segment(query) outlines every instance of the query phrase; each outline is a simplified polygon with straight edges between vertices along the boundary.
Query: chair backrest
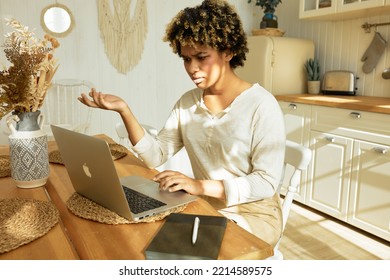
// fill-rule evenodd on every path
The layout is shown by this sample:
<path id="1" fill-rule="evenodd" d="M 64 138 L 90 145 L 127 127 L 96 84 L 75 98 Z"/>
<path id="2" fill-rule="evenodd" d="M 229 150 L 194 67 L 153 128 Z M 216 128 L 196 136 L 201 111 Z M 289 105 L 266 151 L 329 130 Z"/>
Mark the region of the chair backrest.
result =
<path id="1" fill-rule="evenodd" d="M 284 180 L 285 171 L 288 166 L 292 166 L 293 170 L 289 180 L 282 206 L 283 230 L 284 233 L 285 228 L 289 215 L 292 203 L 299 186 L 301 178 L 301 171 L 306 170 L 311 160 L 312 152 L 309 148 L 289 140 L 286 140 L 286 145 L 284 165 L 284 169 L 282 179 L 279 185 L 278 192 L 280 193 Z M 282 253 L 278 249 L 280 243 L 280 239 L 274 249 L 274 254 L 275 258 L 270 259 L 282 259 L 283 257 Z"/>
<path id="2" fill-rule="evenodd" d="M 50 125 L 52 124 L 64 127 L 82 133 L 86 133 L 90 125 L 92 112 L 90 108 L 79 102 L 77 98 L 82 93 L 88 94 L 94 86 L 91 82 L 84 80 L 70 79 L 54 80 L 45 98 L 44 105 L 42 106 L 41 111 L 44 115 L 45 119 L 44 125 L 44 129 L 49 135 L 51 134 Z"/>
<path id="3" fill-rule="evenodd" d="M 116 123 L 115 127 L 116 133 L 117 131 L 117 135 L 119 138 L 119 144 L 120 144 L 129 148 L 128 141 L 129 141 L 128 136 L 128 134 L 126 128 L 122 122 L 118 122 L 120 123 Z"/>
<path id="4" fill-rule="evenodd" d="M 286 143 L 286 147 L 284 165 L 284 170 L 289 166 L 293 167 L 293 171 L 289 181 L 289 184 L 284 198 L 282 207 L 283 219 L 283 231 L 286 224 L 289 214 L 294 196 L 298 189 L 300 183 L 301 175 L 302 170 L 306 170 L 311 160 L 312 152 L 310 149 L 293 141 L 287 140 Z M 282 179 L 278 189 L 279 193 L 283 183 Z"/>

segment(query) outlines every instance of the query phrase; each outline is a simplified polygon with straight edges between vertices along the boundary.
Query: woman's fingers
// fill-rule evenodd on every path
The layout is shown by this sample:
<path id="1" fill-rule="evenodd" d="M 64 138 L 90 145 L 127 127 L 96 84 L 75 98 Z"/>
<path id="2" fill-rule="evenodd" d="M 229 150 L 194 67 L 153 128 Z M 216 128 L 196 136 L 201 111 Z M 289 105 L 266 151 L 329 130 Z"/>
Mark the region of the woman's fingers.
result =
<path id="1" fill-rule="evenodd" d="M 194 180 L 179 172 L 171 171 L 167 170 L 169 171 L 164 171 L 156 175 L 154 179 L 155 181 L 159 182 L 161 191 L 162 190 L 164 190 L 172 192 L 182 190 L 189 192 L 193 192 L 190 190 L 194 188 L 194 186 L 193 185 L 195 181 Z"/>
<path id="2" fill-rule="evenodd" d="M 94 108 L 99 107 L 96 104 L 83 93 L 82 93 L 80 97 L 77 99 L 81 102 L 86 105 L 90 107 L 96 107 Z"/>
<path id="3" fill-rule="evenodd" d="M 100 108 L 105 109 L 107 108 L 105 98 L 104 100 L 105 95 L 101 92 L 95 92 L 97 91 L 93 88 L 92 88 L 88 95 L 89 95 L 89 98 L 86 94 L 82 93 L 81 95 L 82 96 L 78 98 L 82 103 L 90 107 L 96 108 Z"/>

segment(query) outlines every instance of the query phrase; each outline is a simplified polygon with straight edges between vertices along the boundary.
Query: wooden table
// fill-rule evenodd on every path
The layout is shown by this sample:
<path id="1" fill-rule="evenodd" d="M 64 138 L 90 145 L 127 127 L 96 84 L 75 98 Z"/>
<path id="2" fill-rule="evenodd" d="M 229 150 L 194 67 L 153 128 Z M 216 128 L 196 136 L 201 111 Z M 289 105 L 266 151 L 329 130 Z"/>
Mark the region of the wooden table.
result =
<path id="1" fill-rule="evenodd" d="M 46 235 L 16 249 L 6 253 L 0 254 L 0 259 L 38 259 L 42 260 L 51 259 L 61 259 L 65 260 L 72 259 L 80 259 L 70 240 L 61 221 L 56 226 L 49 231 Z M 5 178 L 0 178 L 0 198 L 30 198 L 49 202 L 50 198 L 44 187 L 28 189 L 17 188 L 10 176 Z M 8 154 L 9 149 L 8 146 L 0 146 L 0 155 Z"/>
<path id="2" fill-rule="evenodd" d="M 65 203 L 74 192 L 65 167 L 58 164 L 50 164 L 50 176 L 45 187 L 27 190 L 15 187 L 10 178 L 0 179 L 0 197 L 31 197 L 44 200 L 51 199 L 59 210 L 61 221 L 55 228 L 42 238 L 8 253 L 0 254 L 0 259 L 69 259 L 73 258 L 101 260 L 136 259 L 145 259 L 144 251 L 165 220 L 149 223 L 142 223 L 122 225 L 108 225 L 80 218 L 71 213 Z M 270 245 L 239 227 L 229 220 L 218 259 L 263 259 L 273 255 L 273 250 Z M 116 168 L 120 176 L 133 175 L 137 174 L 151 179 L 157 171 L 146 168 L 141 161 L 130 153 L 123 158 L 115 161 Z M 183 212 L 204 215 L 220 215 L 212 206 L 200 197 L 194 202 L 190 203 Z M 49 150 L 57 149 L 55 143 L 49 142 Z M 3 188 L 4 183 L 8 186 Z M 102 135 L 97 137 L 106 137 Z"/>

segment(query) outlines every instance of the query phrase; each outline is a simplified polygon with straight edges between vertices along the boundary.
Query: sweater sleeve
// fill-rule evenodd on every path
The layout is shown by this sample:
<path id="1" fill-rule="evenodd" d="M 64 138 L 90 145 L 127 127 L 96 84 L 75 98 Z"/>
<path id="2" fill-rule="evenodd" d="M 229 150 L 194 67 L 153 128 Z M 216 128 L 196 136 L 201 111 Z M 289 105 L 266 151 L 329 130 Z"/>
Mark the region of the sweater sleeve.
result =
<path id="1" fill-rule="evenodd" d="M 133 151 L 137 153 L 143 160 L 148 167 L 151 168 L 157 167 L 163 163 L 163 153 L 160 148 L 156 140 L 149 134 L 145 131 L 145 134 L 143 138 L 135 145 L 131 147 Z"/>
<path id="2" fill-rule="evenodd" d="M 135 145 L 131 147 L 142 159 L 146 165 L 150 168 L 154 168 L 159 166 L 166 162 L 170 158 L 180 150 L 183 146 L 182 140 L 179 128 L 179 120 L 177 111 L 178 107 L 176 104 L 162 130 L 158 134 L 156 138 L 153 137 L 145 131 L 145 136 Z"/>

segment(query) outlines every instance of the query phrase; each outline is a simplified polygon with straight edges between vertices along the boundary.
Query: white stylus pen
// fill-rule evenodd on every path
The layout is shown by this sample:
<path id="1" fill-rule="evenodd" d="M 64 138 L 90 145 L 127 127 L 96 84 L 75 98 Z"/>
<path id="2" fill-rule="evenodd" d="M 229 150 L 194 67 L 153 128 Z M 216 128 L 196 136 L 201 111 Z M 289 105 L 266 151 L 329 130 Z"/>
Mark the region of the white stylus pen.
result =
<path id="1" fill-rule="evenodd" d="M 200 220 L 197 216 L 194 220 L 193 230 L 192 235 L 192 244 L 194 245 L 196 243 L 198 232 L 200 221 Z"/>

